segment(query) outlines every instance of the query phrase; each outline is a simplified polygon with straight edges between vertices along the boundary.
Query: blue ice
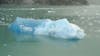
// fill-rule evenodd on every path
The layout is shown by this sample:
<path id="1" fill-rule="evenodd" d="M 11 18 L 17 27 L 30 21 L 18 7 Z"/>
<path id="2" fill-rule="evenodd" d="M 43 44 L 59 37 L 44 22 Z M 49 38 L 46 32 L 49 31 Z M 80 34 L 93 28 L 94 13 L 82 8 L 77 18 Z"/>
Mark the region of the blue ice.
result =
<path id="1" fill-rule="evenodd" d="M 71 23 L 67 20 L 67 18 L 60 19 L 56 20 L 44 19 L 37 19 L 25 18 L 17 17 L 16 20 L 9 25 L 9 29 L 14 32 L 18 34 L 30 34 L 34 36 L 36 35 L 43 36 L 50 36 L 55 38 L 68 39 L 80 39 L 84 38 L 85 34 L 83 29 L 81 29 L 78 25 Z"/>

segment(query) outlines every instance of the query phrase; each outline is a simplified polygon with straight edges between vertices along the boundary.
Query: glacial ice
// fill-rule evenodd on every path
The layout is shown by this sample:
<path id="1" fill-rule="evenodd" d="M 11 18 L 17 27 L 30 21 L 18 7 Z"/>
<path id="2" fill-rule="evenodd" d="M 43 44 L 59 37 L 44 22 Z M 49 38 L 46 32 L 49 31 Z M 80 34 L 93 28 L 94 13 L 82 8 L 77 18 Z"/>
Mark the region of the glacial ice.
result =
<path id="1" fill-rule="evenodd" d="M 16 20 L 9 25 L 9 29 L 14 32 L 20 34 L 28 34 L 35 35 L 46 36 L 50 36 L 55 38 L 68 39 L 82 39 L 85 35 L 84 30 L 80 28 L 80 27 L 75 24 L 71 23 L 66 19 L 68 18 L 65 18 L 57 20 L 43 19 L 37 19 L 25 18 L 17 17 Z"/>

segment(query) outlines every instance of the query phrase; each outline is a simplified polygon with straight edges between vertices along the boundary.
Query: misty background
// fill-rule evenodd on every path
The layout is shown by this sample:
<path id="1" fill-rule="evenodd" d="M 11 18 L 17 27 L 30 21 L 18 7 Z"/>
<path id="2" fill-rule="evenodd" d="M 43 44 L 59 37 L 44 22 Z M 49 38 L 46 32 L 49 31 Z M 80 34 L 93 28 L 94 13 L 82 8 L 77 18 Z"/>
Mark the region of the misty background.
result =
<path id="1" fill-rule="evenodd" d="M 11 4 L 24 5 L 35 5 L 33 4 L 38 5 L 86 5 L 90 4 L 95 5 L 99 5 L 100 4 L 100 0 L 2 0 L 0 1 L 0 5 L 3 4 Z"/>
<path id="2" fill-rule="evenodd" d="M 90 0 L 1 0 L 0 2 L 0 6 L 2 4 L 12 4 L 23 5 L 21 4 L 26 5 L 35 5 L 33 4 L 38 5 L 86 5 L 91 4 L 89 3 L 95 4 L 95 2 L 93 2 L 97 0 L 92 0 L 94 1 Z M 98 0 L 98 1 L 99 1 L 100 0 Z M 97 3 L 96 2 L 96 4 L 97 4 Z"/>

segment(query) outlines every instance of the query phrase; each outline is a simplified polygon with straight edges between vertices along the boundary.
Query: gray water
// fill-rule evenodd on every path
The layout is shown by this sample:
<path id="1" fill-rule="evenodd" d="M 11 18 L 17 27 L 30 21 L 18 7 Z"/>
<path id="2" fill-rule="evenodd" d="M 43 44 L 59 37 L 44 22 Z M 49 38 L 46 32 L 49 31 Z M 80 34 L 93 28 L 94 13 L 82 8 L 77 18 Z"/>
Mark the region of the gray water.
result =
<path id="1" fill-rule="evenodd" d="M 65 6 L 59 7 L 54 7 L 50 6 L 52 7 L 32 8 L 13 8 L 15 7 L 11 8 L 0 8 L 0 56 L 100 56 L 100 43 L 99 45 L 100 39 L 100 7 L 98 6 L 83 6 L 63 7 Z M 68 18 L 69 21 L 78 25 L 85 30 L 86 36 L 85 35 L 84 39 L 77 41 L 73 42 L 75 41 L 62 40 L 61 41 L 59 40 L 51 39 L 47 39 L 43 38 L 43 40 L 40 35 L 40 37 L 41 39 L 34 41 L 28 41 L 18 42 L 14 39 L 17 37 L 21 37 L 22 38 L 26 36 L 20 36 L 19 35 L 15 36 L 14 33 L 13 33 L 8 29 L 8 25 L 15 20 L 16 17 L 33 18 L 37 18 L 35 19 L 41 18 L 41 19 L 45 18 L 49 18 L 54 20 L 62 18 Z M 33 37 L 31 36 L 27 36 L 28 37 Z"/>

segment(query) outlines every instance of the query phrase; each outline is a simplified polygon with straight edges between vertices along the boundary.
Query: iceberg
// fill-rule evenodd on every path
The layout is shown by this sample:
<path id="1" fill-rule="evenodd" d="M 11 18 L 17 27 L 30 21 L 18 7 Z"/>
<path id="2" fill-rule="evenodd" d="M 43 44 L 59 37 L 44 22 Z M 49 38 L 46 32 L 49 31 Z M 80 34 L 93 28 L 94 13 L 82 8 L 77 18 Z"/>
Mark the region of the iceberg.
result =
<path id="1" fill-rule="evenodd" d="M 17 17 L 16 20 L 9 25 L 9 29 L 14 32 L 18 34 L 30 34 L 34 36 L 38 35 L 41 36 L 49 36 L 54 38 L 67 39 L 80 39 L 84 38 L 85 34 L 83 29 L 82 29 L 78 26 L 76 24 L 70 23 L 67 19 L 67 18 L 60 19 L 56 20 L 44 19 L 37 19 L 25 18 Z"/>

